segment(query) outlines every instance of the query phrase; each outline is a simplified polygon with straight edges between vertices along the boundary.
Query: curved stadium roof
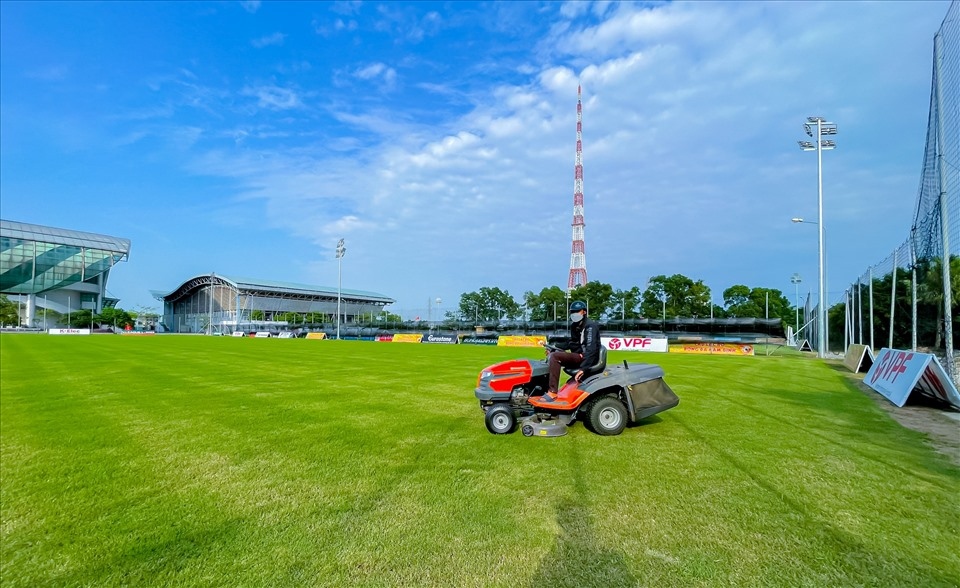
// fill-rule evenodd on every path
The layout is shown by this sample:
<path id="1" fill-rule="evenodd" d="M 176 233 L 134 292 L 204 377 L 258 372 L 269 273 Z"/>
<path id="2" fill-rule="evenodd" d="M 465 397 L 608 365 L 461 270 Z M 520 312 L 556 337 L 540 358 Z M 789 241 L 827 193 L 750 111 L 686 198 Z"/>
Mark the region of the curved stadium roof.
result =
<path id="1" fill-rule="evenodd" d="M 128 259 L 131 242 L 127 239 L 98 234 L 5 220 L 0 219 L 0 291 L 7 293 L 36 294 L 68 286 L 106 273 L 117 263 Z"/>
<path id="2" fill-rule="evenodd" d="M 166 293 L 155 290 L 151 292 L 155 298 L 162 300 L 176 300 L 194 290 L 198 285 L 210 283 L 211 279 L 228 283 L 240 291 L 273 295 L 288 295 L 308 297 L 331 297 L 336 298 L 338 292 L 337 288 L 326 287 L 286 282 L 238 277 L 219 274 L 203 274 L 189 279 L 173 290 Z M 340 298 L 350 298 L 363 301 L 384 304 L 391 304 L 396 301 L 379 293 L 367 291 L 348 289 L 340 289 Z"/>
<path id="3" fill-rule="evenodd" d="M 14 239 L 42 242 L 57 245 L 62 245 L 97 249 L 121 254 L 128 256 L 132 242 L 128 239 L 93 233 L 37 225 L 0 219 L 0 235 Z"/>

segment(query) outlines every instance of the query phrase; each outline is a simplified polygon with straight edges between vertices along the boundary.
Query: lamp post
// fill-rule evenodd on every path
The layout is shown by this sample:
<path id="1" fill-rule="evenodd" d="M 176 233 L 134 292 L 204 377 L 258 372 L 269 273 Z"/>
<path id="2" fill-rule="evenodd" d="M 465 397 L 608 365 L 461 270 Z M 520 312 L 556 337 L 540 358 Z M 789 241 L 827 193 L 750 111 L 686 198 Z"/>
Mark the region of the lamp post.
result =
<path id="1" fill-rule="evenodd" d="M 344 239 L 340 238 L 336 248 L 336 257 L 338 261 L 338 286 L 337 309 L 337 327 L 336 332 L 338 341 L 340 338 L 341 306 L 342 264 L 342 259 L 346 250 L 344 243 Z"/>
<path id="2" fill-rule="evenodd" d="M 665 309 L 666 295 L 666 291 L 664 290 L 662 294 L 663 311 L 662 318 L 662 322 L 663 326 L 662 329 L 665 335 Z"/>
<path id="3" fill-rule="evenodd" d="M 827 277 L 827 265 L 825 257 L 823 260 L 823 280 L 820 284 L 823 295 L 825 297 L 829 287 Z M 829 332 L 826 327 L 828 326 L 827 319 L 824 319 L 823 327 L 823 342 L 824 352 L 829 346 Z M 818 225 L 818 223 L 813 221 L 807 221 L 800 217 L 795 217 L 790 220 L 796 224 L 807 224 Z M 819 313 L 817 319 L 818 339 L 818 346 L 820 341 L 819 334 L 821 325 Z M 825 230 L 823 233 L 823 243 L 825 249 Z M 828 318 L 828 309 L 826 309 L 825 314 Z"/>
<path id="4" fill-rule="evenodd" d="M 819 285 L 818 330 L 818 358 L 825 358 L 826 332 L 826 314 L 824 284 L 825 283 L 824 266 L 825 253 L 824 246 L 823 201 L 822 176 L 822 151 L 834 149 L 836 145 L 833 140 L 823 139 L 821 137 L 837 135 L 837 127 L 834 123 L 828 122 L 820 116 L 809 117 L 803 126 L 807 135 L 815 139 L 814 141 L 798 141 L 800 148 L 805 151 L 816 151 L 818 159 L 818 211 L 819 241 Z"/>
<path id="5" fill-rule="evenodd" d="M 437 330 L 439 334 L 441 320 L 440 307 L 442 300 L 440 297 L 437 297 L 435 301 L 437 306 L 438 311 L 437 312 Z"/>
<path id="6" fill-rule="evenodd" d="M 796 317 L 795 322 L 795 334 L 799 329 L 799 284 L 802 282 L 801 277 L 798 273 L 794 273 L 791 278 L 791 283 L 795 285 L 795 296 L 796 302 L 795 313 Z"/>

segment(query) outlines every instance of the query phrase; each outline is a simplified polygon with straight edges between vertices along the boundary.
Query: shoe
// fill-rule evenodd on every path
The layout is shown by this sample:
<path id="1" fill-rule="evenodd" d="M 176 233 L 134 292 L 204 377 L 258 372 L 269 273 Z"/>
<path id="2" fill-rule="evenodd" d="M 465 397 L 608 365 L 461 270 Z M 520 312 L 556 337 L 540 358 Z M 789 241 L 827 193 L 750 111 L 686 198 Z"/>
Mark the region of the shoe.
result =
<path id="1" fill-rule="evenodd" d="M 546 393 L 539 398 L 543 402 L 550 403 L 554 402 L 556 398 L 556 394 L 554 393 Z"/>

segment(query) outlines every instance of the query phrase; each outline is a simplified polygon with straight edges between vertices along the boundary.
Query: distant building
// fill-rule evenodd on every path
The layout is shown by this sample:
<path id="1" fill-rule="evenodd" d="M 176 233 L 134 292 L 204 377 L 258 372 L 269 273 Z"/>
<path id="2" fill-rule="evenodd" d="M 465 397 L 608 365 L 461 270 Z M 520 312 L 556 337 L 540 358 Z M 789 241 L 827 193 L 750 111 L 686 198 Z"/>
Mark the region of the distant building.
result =
<path id="1" fill-rule="evenodd" d="M 10 300 L 24 304 L 23 324 L 27 326 L 42 326 L 43 321 L 37 320 L 37 308 L 48 309 L 66 315 L 72 310 L 86 309 L 98 313 L 107 308 L 116 306 L 118 299 L 107 296 L 107 282 L 110 271 L 116 263 L 128 260 L 131 242 L 127 239 L 98 234 L 4 220 L 0 220 L 0 293 L 7 295 Z"/>
<path id="2" fill-rule="evenodd" d="M 163 313 L 158 330 L 180 333 L 196 333 L 207 332 L 225 334 L 237 330 L 264 330 L 286 328 L 305 322 L 321 322 L 332 323 L 336 321 L 338 294 L 337 288 L 324 287 L 264 280 L 234 277 L 211 273 L 190 278 L 170 292 L 151 291 L 154 297 L 163 303 Z M 341 324 L 355 323 L 363 315 L 375 315 L 396 301 L 379 293 L 342 289 L 340 293 Z M 295 315 L 292 322 L 285 319 L 291 314 Z"/>

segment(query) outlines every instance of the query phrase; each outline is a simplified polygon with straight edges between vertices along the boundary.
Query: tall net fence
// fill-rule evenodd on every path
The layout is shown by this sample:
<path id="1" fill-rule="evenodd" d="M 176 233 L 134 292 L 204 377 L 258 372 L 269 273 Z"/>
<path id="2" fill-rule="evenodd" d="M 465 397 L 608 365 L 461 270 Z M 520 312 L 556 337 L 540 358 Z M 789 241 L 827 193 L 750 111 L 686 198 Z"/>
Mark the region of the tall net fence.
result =
<path id="1" fill-rule="evenodd" d="M 881 261 L 869 267 L 846 290 L 843 302 L 828 309 L 828 349 L 844 351 L 849 344 L 862 343 L 875 348 L 886 347 L 924 351 L 939 355 L 955 382 L 960 382 L 956 350 L 960 321 L 960 161 L 960 9 L 960 2 L 953 0 L 934 39 L 933 67 L 928 125 L 921 178 L 911 231 L 905 240 Z M 805 309 L 808 319 L 815 317 L 818 309 L 808 303 Z M 816 345 L 815 320 L 810 343 Z"/>

